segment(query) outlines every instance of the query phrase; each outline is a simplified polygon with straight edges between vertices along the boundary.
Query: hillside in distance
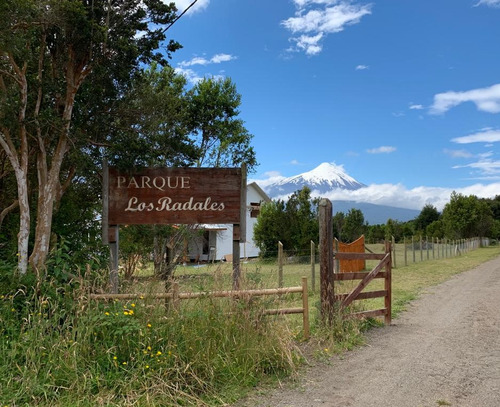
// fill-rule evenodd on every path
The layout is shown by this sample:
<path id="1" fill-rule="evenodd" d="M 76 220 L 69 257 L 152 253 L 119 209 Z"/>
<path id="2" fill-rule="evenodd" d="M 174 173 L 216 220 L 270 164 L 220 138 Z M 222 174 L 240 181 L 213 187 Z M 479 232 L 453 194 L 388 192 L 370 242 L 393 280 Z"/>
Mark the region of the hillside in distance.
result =
<path id="1" fill-rule="evenodd" d="M 331 163 L 322 163 L 313 170 L 294 176 L 283 179 L 262 189 L 270 196 L 271 199 L 283 199 L 306 186 L 310 188 L 313 192 L 313 196 L 326 196 L 331 192 L 337 189 L 356 190 L 365 187 L 366 185 L 349 176 L 342 167 Z M 348 213 L 350 209 L 358 209 L 362 211 L 366 222 L 371 225 L 380 224 L 384 224 L 390 219 L 404 222 L 415 219 L 419 215 L 420 211 L 411 209 L 380 205 L 364 202 L 334 200 L 332 202 L 334 214 L 338 212 Z"/>
<path id="2" fill-rule="evenodd" d="M 342 212 L 346 214 L 348 213 L 350 209 L 359 209 L 363 213 L 365 221 L 369 223 L 370 225 L 385 224 L 388 219 L 396 220 L 402 222 L 406 222 L 415 219 L 420 213 L 420 211 L 412 209 L 403 208 L 367 203 L 351 201 L 342 201 L 332 201 L 333 213 Z"/>

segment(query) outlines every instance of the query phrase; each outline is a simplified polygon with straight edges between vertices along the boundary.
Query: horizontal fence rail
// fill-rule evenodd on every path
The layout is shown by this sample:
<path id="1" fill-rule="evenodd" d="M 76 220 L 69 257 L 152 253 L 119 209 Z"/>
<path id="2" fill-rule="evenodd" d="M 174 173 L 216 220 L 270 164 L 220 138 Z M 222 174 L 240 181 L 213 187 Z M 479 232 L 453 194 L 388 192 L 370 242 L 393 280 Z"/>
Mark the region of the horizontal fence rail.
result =
<path id="1" fill-rule="evenodd" d="M 362 311 L 349 314 L 355 317 L 371 317 L 384 316 L 386 325 L 391 323 L 391 298 L 392 294 L 391 289 L 391 269 L 392 265 L 391 258 L 391 244 L 386 244 L 386 253 L 363 253 L 341 252 L 335 253 L 335 260 L 381 260 L 370 272 L 347 272 L 335 273 L 333 276 L 334 281 L 340 281 L 361 280 L 359 284 L 349 293 L 335 295 L 335 301 L 340 302 L 341 309 L 347 307 L 355 300 L 360 300 L 378 298 L 384 298 L 384 308 L 374 310 Z M 378 278 L 383 278 L 385 285 L 384 290 L 379 290 L 362 292 L 372 280 Z"/>
<path id="2" fill-rule="evenodd" d="M 170 292 L 150 294 L 131 293 L 117 294 L 89 294 L 88 298 L 91 300 L 126 300 L 149 299 L 170 299 L 175 309 L 179 309 L 179 304 L 180 300 L 211 298 L 249 298 L 259 296 L 283 295 L 297 293 L 302 293 L 302 307 L 273 309 L 266 309 L 262 311 L 262 315 L 274 315 L 303 314 L 303 330 L 305 339 L 310 338 L 309 307 L 307 278 L 303 277 L 301 286 L 291 287 L 284 287 L 268 289 L 240 290 L 207 291 L 199 292 L 179 292 L 179 282 L 172 282 Z"/>

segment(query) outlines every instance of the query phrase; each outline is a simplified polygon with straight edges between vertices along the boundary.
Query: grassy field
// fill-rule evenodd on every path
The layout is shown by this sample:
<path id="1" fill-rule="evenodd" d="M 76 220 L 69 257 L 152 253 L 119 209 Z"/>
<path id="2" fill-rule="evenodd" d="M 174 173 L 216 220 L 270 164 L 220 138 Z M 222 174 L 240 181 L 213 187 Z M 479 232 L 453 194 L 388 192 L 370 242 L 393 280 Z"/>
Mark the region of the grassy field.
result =
<path id="1" fill-rule="evenodd" d="M 415 298 L 426 288 L 447 280 L 453 275 L 470 269 L 483 262 L 500 255 L 500 246 L 494 246 L 473 250 L 454 257 L 445 257 L 440 253 L 424 250 L 415 252 L 415 262 L 413 262 L 413 252 L 409 249 L 405 252 L 403 244 L 396 244 L 396 267 L 392 269 L 392 318 L 396 317 L 405 307 L 408 302 Z M 178 266 L 175 273 L 180 285 L 180 290 L 188 292 L 218 290 L 226 290 L 231 288 L 232 263 L 214 263 L 212 264 Z M 315 291 L 312 286 L 312 268 L 307 257 L 300 263 L 285 261 L 283 267 L 283 287 L 300 286 L 302 277 L 308 277 L 309 299 L 312 325 L 315 325 L 315 320 L 318 316 L 317 307 L 319 303 L 319 264 L 315 263 Z M 277 288 L 279 268 L 276 262 L 270 261 L 249 260 L 242 263 L 243 289 Z M 128 288 L 133 292 L 164 292 L 163 284 L 147 278 L 151 272 L 145 269 L 137 282 Z M 300 294 L 272 298 L 266 298 L 263 305 L 269 308 L 301 306 Z M 383 308 L 383 298 L 355 302 L 356 309 L 362 310 Z M 335 293 L 346 293 L 355 288 L 358 281 L 337 282 L 335 289 Z M 293 332 L 298 334 L 302 327 L 301 316 L 288 316 Z M 383 279 L 375 279 L 364 291 L 383 289 Z M 383 253 L 385 247 L 381 244 L 366 245 L 368 250 L 377 253 Z M 370 270 L 377 265 L 377 261 L 366 261 L 366 269 Z"/>
<path id="2" fill-rule="evenodd" d="M 212 406 L 234 401 L 256 386 L 294 374 L 305 356 L 327 357 L 332 353 L 351 348 L 363 342 L 362 330 L 375 321 L 362 322 L 336 317 L 332 326 L 327 328 L 318 323 L 319 294 L 310 287 L 309 294 L 312 338 L 303 343 L 301 315 L 263 317 L 260 309 L 301 305 L 300 295 L 294 294 L 236 301 L 206 298 L 182 301 L 180 313 L 172 309 L 166 310 L 162 301 L 145 298 L 132 301 L 110 301 L 102 303 L 85 299 L 89 288 L 86 284 L 76 284 L 72 292 L 68 285 L 58 286 L 49 281 L 43 286 L 15 286 L 0 293 L 0 406 L 171 406 Z M 454 258 L 430 260 L 393 268 L 393 317 L 401 312 L 408 303 L 427 288 L 500 255 L 500 246 L 475 250 Z M 231 287 L 231 264 L 217 263 L 208 265 L 179 266 L 175 272 L 183 292 L 227 289 Z M 278 265 L 269 262 L 249 261 L 242 264 L 243 288 L 270 288 L 278 286 Z M 146 268 L 135 279 L 123 283 L 123 292 L 145 293 L 164 291 L 163 283 L 154 279 Z M 311 267 L 307 261 L 303 264 L 287 262 L 283 268 L 284 286 L 299 286 L 304 275 L 310 279 Z M 367 309 L 379 308 L 378 299 L 363 302 L 359 307 Z M 346 292 L 353 288 L 354 283 L 336 284 L 336 292 Z M 382 282 L 375 280 L 367 289 L 377 289 Z M 316 263 L 316 283 L 319 288 L 319 267 Z M 376 252 L 382 252 L 382 245 L 369 248 Z"/>

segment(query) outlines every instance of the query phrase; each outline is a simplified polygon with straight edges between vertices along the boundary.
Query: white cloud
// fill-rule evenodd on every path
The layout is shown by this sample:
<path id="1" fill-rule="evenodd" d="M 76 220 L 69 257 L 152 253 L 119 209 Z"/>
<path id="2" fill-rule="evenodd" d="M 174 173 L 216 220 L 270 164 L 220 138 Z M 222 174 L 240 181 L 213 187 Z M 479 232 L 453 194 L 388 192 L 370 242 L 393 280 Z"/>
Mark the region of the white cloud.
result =
<path id="1" fill-rule="evenodd" d="M 486 158 L 487 159 L 482 159 L 476 162 L 458 166 L 454 166 L 453 168 L 470 168 L 479 172 L 481 178 L 485 176 L 489 177 L 494 176 L 498 176 L 500 180 L 500 161 L 496 161 Z"/>
<path id="2" fill-rule="evenodd" d="M 487 129 L 483 131 L 465 136 L 454 138 L 450 141 L 460 144 L 479 143 L 477 142 L 491 143 L 500 142 L 500 130 Z"/>
<path id="3" fill-rule="evenodd" d="M 410 110 L 420 110 L 424 109 L 424 106 L 420 104 L 411 104 L 409 107 Z"/>
<path id="4" fill-rule="evenodd" d="M 205 66 L 211 64 L 218 64 L 223 62 L 227 62 L 238 58 L 230 54 L 226 54 L 220 53 L 222 54 L 217 54 L 212 57 L 208 59 L 203 57 L 195 57 L 187 61 L 183 61 L 178 64 L 181 68 L 197 65 Z"/>
<path id="5" fill-rule="evenodd" d="M 229 54 L 220 53 L 216 54 L 210 58 L 200 57 L 195 57 L 190 60 L 186 61 L 181 61 L 175 69 L 176 73 L 183 75 L 191 84 L 195 84 L 204 79 L 200 74 L 190 67 L 199 66 L 205 66 L 213 64 L 218 64 L 231 61 L 238 58 L 237 57 Z M 224 75 L 206 75 L 212 78 L 217 79 L 224 78 Z"/>
<path id="6" fill-rule="evenodd" d="M 187 81 L 194 84 L 204 79 L 200 76 L 193 70 L 191 69 L 178 68 L 175 68 L 175 72 L 178 74 L 183 75 L 186 79 Z"/>
<path id="7" fill-rule="evenodd" d="M 369 69 L 369 66 L 367 65 L 357 65 L 355 68 L 355 70 L 365 70 Z"/>
<path id="8" fill-rule="evenodd" d="M 256 180 L 258 179 L 248 179 L 248 183 L 255 182 L 262 188 L 264 189 L 270 185 L 280 181 L 286 178 L 286 177 L 282 175 L 279 171 L 271 171 L 264 173 L 264 179 Z"/>
<path id="9" fill-rule="evenodd" d="M 381 154 L 385 153 L 386 154 L 394 152 L 397 150 L 396 147 L 390 146 L 381 146 L 379 147 L 365 150 L 370 154 Z"/>
<path id="10" fill-rule="evenodd" d="M 359 23 L 362 17 L 371 13 L 371 4 L 355 4 L 351 1 L 345 0 L 294 0 L 297 10 L 294 17 L 291 17 L 281 22 L 283 26 L 297 36 L 291 38 L 297 45 L 294 51 L 303 51 L 309 55 L 315 55 L 322 51 L 322 46 L 319 42 L 328 34 L 336 33 L 342 31 L 347 26 Z"/>
<path id="11" fill-rule="evenodd" d="M 430 114 L 442 114 L 454 107 L 462 103 L 469 102 L 473 102 L 476 106 L 478 110 L 490 113 L 500 113 L 500 84 L 495 84 L 490 87 L 484 88 L 480 88 L 462 92 L 450 91 L 434 95 L 434 102 L 430 109 Z"/>
<path id="12" fill-rule="evenodd" d="M 446 149 L 445 148 L 444 153 L 452 157 L 453 158 L 469 158 L 473 157 L 473 154 L 465 150 L 450 150 Z"/>
<path id="13" fill-rule="evenodd" d="M 488 6 L 493 7 L 500 8 L 500 0 L 480 0 L 475 6 L 485 5 Z"/>
<path id="14" fill-rule="evenodd" d="M 322 46 L 318 44 L 324 34 L 320 33 L 318 35 L 314 36 L 302 35 L 296 38 L 293 38 L 290 40 L 296 42 L 297 49 L 304 51 L 308 55 L 316 55 L 322 51 Z"/>
<path id="15" fill-rule="evenodd" d="M 200 12 L 207 8 L 210 2 L 210 0 L 199 0 L 187 11 L 186 15 L 192 14 L 196 12 Z M 193 1 L 194 0 L 176 0 L 172 2 L 174 2 L 179 13 L 182 13 L 186 8 L 190 6 Z M 163 0 L 164 3 L 169 3 L 172 1 L 167 0 Z"/>
<path id="16" fill-rule="evenodd" d="M 368 203 L 420 210 L 427 204 L 431 204 L 441 211 L 448 202 L 453 191 L 461 194 L 465 196 L 474 195 L 480 198 L 493 198 L 500 193 L 500 182 L 495 183 L 487 184 L 478 183 L 462 188 L 454 188 L 432 187 L 421 186 L 409 189 L 400 184 L 374 184 L 352 191 L 339 189 L 335 190 L 328 194 L 321 194 L 321 197 L 327 198 L 333 201 L 338 200 L 344 200 Z M 272 177 L 262 180 L 249 180 L 249 182 L 255 182 L 265 190 L 267 186 L 284 178 L 277 173 L 269 173 Z M 312 197 L 320 197 L 316 190 L 311 192 Z M 486 177 L 483 179 L 499 180 L 499 177 Z"/>

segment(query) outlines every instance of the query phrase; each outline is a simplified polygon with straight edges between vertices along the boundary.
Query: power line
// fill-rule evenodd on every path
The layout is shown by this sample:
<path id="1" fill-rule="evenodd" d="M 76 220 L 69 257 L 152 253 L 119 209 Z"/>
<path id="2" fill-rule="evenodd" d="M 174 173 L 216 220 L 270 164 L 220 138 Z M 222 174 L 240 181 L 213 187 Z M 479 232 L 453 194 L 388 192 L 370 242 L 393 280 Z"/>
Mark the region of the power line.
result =
<path id="1" fill-rule="evenodd" d="M 169 26 L 165 28 L 164 32 L 166 32 L 168 29 L 172 27 L 174 23 L 178 21 L 195 3 L 197 3 L 198 0 L 194 0 L 182 13 L 178 16 L 177 17 Z"/>

